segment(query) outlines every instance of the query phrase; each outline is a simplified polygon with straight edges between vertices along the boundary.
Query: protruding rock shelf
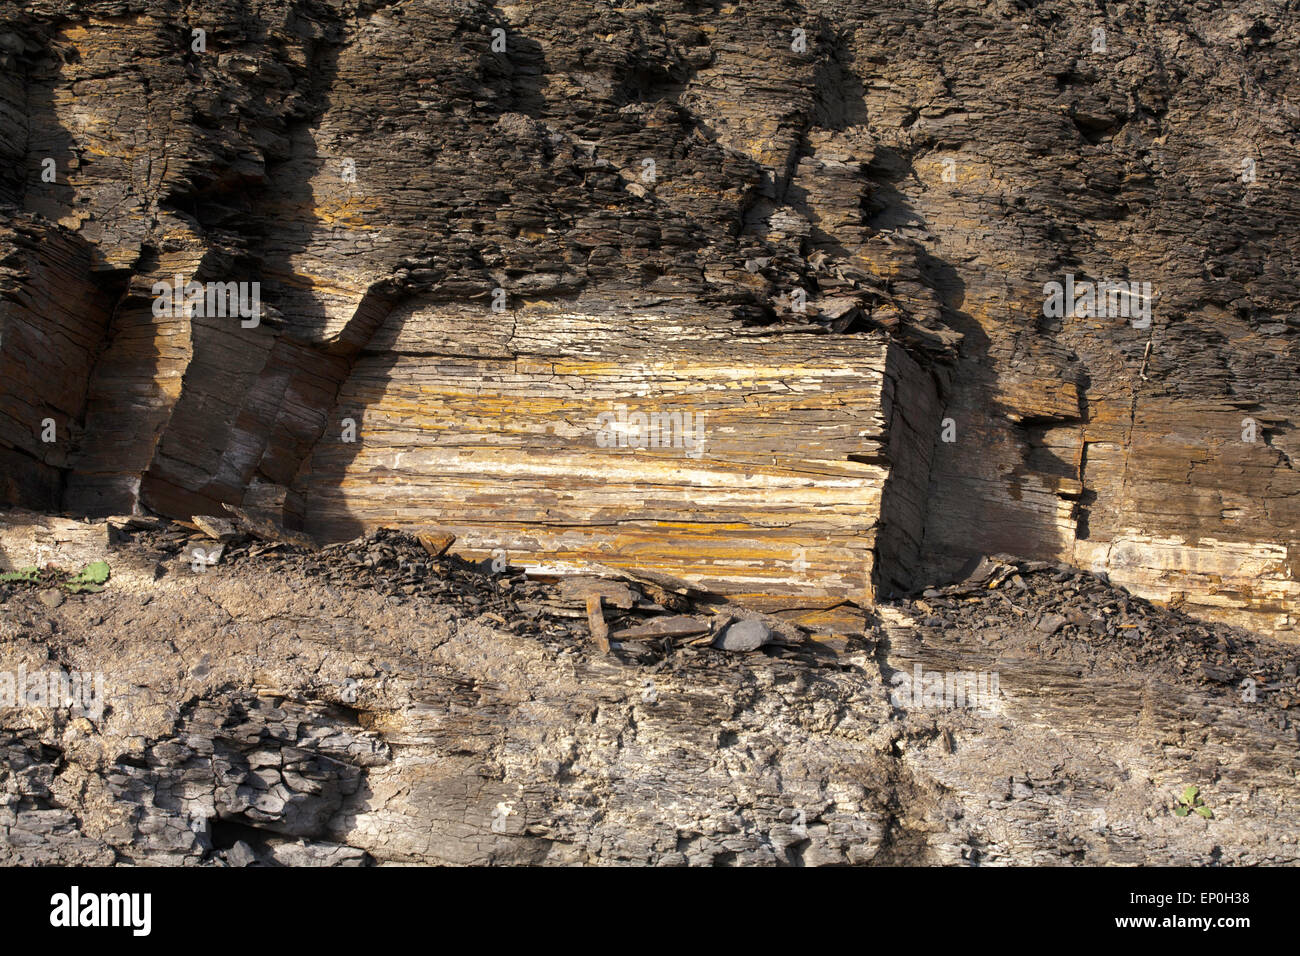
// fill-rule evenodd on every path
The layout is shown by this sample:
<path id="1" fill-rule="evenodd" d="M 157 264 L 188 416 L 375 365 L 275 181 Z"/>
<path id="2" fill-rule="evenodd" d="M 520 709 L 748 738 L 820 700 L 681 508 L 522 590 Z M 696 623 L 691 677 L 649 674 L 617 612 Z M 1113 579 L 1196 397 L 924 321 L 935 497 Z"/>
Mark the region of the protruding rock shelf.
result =
<path id="1" fill-rule="evenodd" d="M 870 601 L 877 582 L 906 581 L 916 565 L 931 440 L 937 426 L 935 385 L 903 350 L 884 336 L 739 335 L 730 323 L 663 306 L 649 310 L 590 304 L 581 310 L 537 303 L 504 315 L 415 305 L 393 312 L 341 392 L 335 416 L 299 485 L 307 530 L 323 540 L 349 537 L 363 527 L 437 524 L 456 534 L 471 554 L 564 567 L 595 561 L 669 571 L 729 593 L 806 591 Z"/>

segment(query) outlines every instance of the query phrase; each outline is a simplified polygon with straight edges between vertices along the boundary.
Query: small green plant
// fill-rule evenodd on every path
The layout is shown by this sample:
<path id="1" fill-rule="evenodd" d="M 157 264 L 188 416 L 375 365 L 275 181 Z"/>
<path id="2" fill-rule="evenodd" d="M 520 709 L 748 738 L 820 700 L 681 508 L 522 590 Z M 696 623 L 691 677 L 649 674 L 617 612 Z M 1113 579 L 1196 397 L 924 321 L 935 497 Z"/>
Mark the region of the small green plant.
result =
<path id="1" fill-rule="evenodd" d="M 94 561 L 73 576 L 51 565 L 42 570 L 35 566 L 24 567 L 14 571 L 0 572 L 0 583 L 18 583 L 51 586 L 59 585 L 67 589 L 69 593 L 93 593 L 103 590 L 104 583 L 109 579 L 111 572 L 109 564 L 104 561 Z"/>
<path id="2" fill-rule="evenodd" d="M 94 561 L 80 572 L 66 581 L 65 586 L 70 593 L 97 592 L 103 589 L 102 585 L 107 581 L 110 575 L 110 568 L 107 562 L 101 561 Z"/>
<path id="3" fill-rule="evenodd" d="M 1200 799 L 1198 787 L 1189 785 L 1184 790 L 1173 813 L 1179 817 L 1185 817 L 1194 812 L 1206 819 L 1213 819 L 1213 813 Z"/>
<path id="4" fill-rule="evenodd" d="M 36 582 L 39 577 L 39 569 L 33 566 L 18 569 L 15 571 L 0 573 L 0 582 Z"/>

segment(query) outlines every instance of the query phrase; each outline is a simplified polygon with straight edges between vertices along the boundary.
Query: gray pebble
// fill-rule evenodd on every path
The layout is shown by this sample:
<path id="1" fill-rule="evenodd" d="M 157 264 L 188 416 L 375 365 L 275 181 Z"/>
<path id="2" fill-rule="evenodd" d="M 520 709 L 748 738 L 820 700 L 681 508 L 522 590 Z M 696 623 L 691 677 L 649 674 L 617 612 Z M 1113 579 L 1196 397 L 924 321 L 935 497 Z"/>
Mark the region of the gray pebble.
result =
<path id="1" fill-rule="evenodd" d="M 713 647 L 731 651 L 751 651 L 757 649 L 770 641 L 773 636 L 772 630 L 760 620 L 752 619 L 737 622 L 731 625 L 712 642 Z"/>

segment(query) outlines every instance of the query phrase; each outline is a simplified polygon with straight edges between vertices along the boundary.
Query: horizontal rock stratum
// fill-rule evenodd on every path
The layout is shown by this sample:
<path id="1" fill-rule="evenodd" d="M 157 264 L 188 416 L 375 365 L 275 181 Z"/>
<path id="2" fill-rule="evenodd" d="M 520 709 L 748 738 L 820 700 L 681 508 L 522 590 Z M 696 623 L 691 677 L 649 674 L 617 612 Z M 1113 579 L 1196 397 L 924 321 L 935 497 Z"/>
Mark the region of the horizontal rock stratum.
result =
<path id="1" fill-rule="evenodd" d="M 999 551 L 1075 564 L 1194 615 L 1293 638 L 1300 584 L 1300 479 L 1297 475 L 1300 129 L 1296 23 L 1272 2 L 1125 5 L 895 2 L 593 3 L 302 2 L 181 7 L 161 0 L 44 1 L 0 7 L 0 486 L 7 504 L 96 516 L 145 509 L 181 519 L 237 505 L 330 540 L 382 524 L 453 529 L 471 554 L 557 565 L 595 560 L 667 571 L 735 593 L 814 592 L 864 603 L 954 572 L 974 555 Z M 1049 289 L 1123 282 L 1126 293 L 1052 304 Z M 193 282 L 204 291 L 177 310 L 159 306 Z"/>

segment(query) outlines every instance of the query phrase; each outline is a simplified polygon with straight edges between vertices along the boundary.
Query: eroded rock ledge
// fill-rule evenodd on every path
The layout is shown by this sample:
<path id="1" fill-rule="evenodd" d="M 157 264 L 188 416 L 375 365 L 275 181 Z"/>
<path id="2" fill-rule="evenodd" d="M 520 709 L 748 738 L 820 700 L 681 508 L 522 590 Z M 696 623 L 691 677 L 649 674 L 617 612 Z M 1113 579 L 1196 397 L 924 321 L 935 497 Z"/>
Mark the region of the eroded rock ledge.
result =
<path id="1" fill-rule="evenodd" d="M 754 590 L 883 593 L 999 550 L 1092 568 L 1155 600 L 1278 636 L 1293 635 L 1300 582 L 1300 477 L 1297 473 L 1300 151 L 1297 24 L 1269 0 L 1194 4 L 1162 0 L 1100 9 L 1081 0 L 924 2 L 482 3 L 271 2 L 190 7 L 163 0 L 43 1 L 0 6 L 0 488 L 8 504 L 101 515 L 147 508 L 182 519 L 237 504 L 332 536 L 378 521 L 441 521 L 488 549 L 554 561 L 600 556 Z M 590 395 L 612 405 L 713 414 L 715 462 L 634 452 L 592 462 Z M 1151 283 L 1153 321 L 1043 314 L 1043 285 L 1069 274 Z M 197 281 L 260 281 L 265 317 L 255 329 L 228 318 L 155 315 L 155 284 L 178 275 Z M 889 353 L 916 366 L 886 409 Z M 340 445 L 347 419 L 358 425 L 356 445 Z"/>
<path id="2" fill-rule="evenodd" d="M 9 513 L 0 536 L 7 560 L 19 566 L 38 555 L 66 569 L 107 557 L 113 573 L 104 591 L 70 595 L 25 584 L 0 583 L 0 670 L 103 672 L 107 705 L 98 717 L 41 707 L 0 709 L 0 860 L 6 863 L 361 864 L 382 863 L 717 864 L 1300 863 L 1295 657 L 1282 644 L 1156 608 L 1085 573 L 1021 561 L 989 562 L 966 583 L 819 628 L 844 608 L 792 611 L 797 636 L 746 655 L 668 641 L 657 653 L 598 652 L 582 619 L 564 613 L 561 600 L 531 615 L 500 613 L 559 592 L 552 585 L 428 555 L 416 541 L 390 532 L 325 552 L 232 539 L 220 562 L 195 572 L 189 548 L 217 544 L 187 529 L 141 520 L 107 526 Z M 973 710 L 910 697 L 903 678 L 921 672 L 996 672 L 997 692 Z M 1176 816 L 1178 794 L 1195 785 L 1214 817 Z"/>

